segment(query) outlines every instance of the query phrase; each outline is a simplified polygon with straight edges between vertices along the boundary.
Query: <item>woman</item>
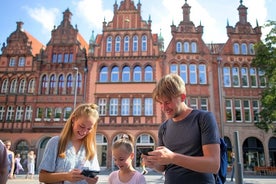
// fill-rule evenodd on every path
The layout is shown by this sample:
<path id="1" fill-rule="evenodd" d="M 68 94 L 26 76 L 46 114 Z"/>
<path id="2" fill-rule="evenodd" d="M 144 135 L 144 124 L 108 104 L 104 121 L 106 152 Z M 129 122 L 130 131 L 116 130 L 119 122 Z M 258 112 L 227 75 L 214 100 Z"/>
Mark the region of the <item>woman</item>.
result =
<path id="1" fill-rule="evenodd" d="M 40 182 L 49 183 L 71 183 L 82 184 L 86 183 L 91 184 L 97 183 L 98 177 L 91 178 L 85 176 L 81 174 L 82 170 L 100 170 L 96 152 L 96 137 L 97 123 L 99 116 L 97 109 L 97 105 L 93 104 L 82 104 L 76 108 L 70 116 L 65 125 L 60 135 L 53 137 L 48 141 L 41 163 L 39 167 L 39 178 Z"/>
<path id="2" fill-rule="evenodd" d="M 36 154 L 35 156 L 34 151 L 30 151 L 28 154 L 27 163 L 27 167 L 28 169 L 27 174 L 25 178 L 28 179 L 28 178 L 30 174 L 30 179 L 33 179 L 34 174 L 35 170 L 35 162 Z"/>

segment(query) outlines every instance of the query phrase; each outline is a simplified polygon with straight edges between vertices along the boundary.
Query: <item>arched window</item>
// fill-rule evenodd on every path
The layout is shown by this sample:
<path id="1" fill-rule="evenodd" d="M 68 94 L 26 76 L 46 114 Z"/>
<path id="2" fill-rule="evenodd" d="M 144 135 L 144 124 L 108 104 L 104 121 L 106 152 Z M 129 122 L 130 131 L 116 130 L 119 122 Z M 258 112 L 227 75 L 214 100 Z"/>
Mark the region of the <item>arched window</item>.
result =
<path id="1" fill-rule="evenodd" d="M 129 82 L 130 80 L 130 67 L 128 66 L 124 66 L 122 72 L 122 82 Z"/>
<path id="2" fill-rule="evenodd" d="M 46 92 L 48 84 L 48 80 L 47 75 L 43 75 L 41 85 L 41 94 L 46 94 Z"/>
<path id="3" fill-rule="evenodd" d="M 58 94 L 62 94 L 62 92 L 64 88 L 64 78 L 63 74 L 61 74 L 58 79 Z"/>
<path id="4" fill-rule="evenodd" d="M 246 43 L 242 43 L 241 46 L 241 52 L 243 55 L 247 55 L 247 44 Z"/>
<path id="5" fill-rule="evenodd" d="M 116 36 L 115 41 L 115 52 L 120 52 L 121 36 L 120 38 L 120 36 Z"/>
<path id="6" fill-rule="evenodd" d="M 187 82 L 187 65 L 185 64 L 180 64 L 180 75 L 182 79 L 183 79 L 186 84 Z"/>
<path id="7" fill-rule="evenodd" d="M 12 57 L 11 59 L 10 57 L 9 66 L 13 67 L 14 65 L 15 67 L 15 62 L 16 62 L 14 57 Z"/>
<path id="8" fill-rule="evenodd" d="M 29 82 L 28 89 L 28 93 L 34 93 L 35 87 L 35 80 L 33 79 L 32 78 Z"/>
<path id="9" fill-rule="evenodd" d="M 119 82 L 119 67 L 115 66 L 114 66 L 111 71 L 111 82 Z"/>
<path id="10" fill-rule="evenodd" d="M 173 64 L 170 65 L 170 73 L 173 73 L 178 74 L 178 65 L 173 63 Z"/>
<path id="11" fill-rule="evenodd" d="M 148 82 L 152 82 L 153 80 L 153 71 L 152 67 L 148 65 L 147 67 L 146 65 L 145 72 L 145 81 Z"/>
<path id="12" fill-rule="evenodd" d="M 23 79 L 20 81 L 19 88 L 19 93 L 25 93 L 26 85 L 26 81 L 27 80 Z"/>
<path id="13" fill-rule="evenodd" d="M 192 53 L 196 53 L 197 51 L 197 43 L 196 42 L 192 42 L 191 45 L 191 51 Z"/>
<path id="14" fill-rule="evenodd" d="M 176 52 L 180 53 L 181 51 L 182 53 L 182 43 L 181 42 L 177 42 L 176 45 Z"/>
<path id="15" fill-rule="evenodd" d="M 186 53 L 190 52 L 189 43 L 190 42 L 184 42 L 184 52 Z"/>
<path id="16" fill-rule="evenodd" d="M 133 38 L 133 52 L 137 52 L 138 50 L 138 37 L 136 34 Z"/>
<path id="17" fill-rule="evenodd" d="M 242 67 L 241 69 L 241 73 L 242 85 L 244 87 L 248 87 L 249 86 L 248 81 L 248 69 L 246 67 Z"/>
<path id="18" fill-rule="evenodd" d="M 196 84 L 197 82 L 197 76 L 196 65 L 195 64 L 191 64 L 189 67 L 190 75 L 189 74 L 190 78 L 189 76 L 190 80 L 190 84 Z"/>
<path id="19" fill-rule="evenodd" d="M 134 68 L 133 77 L 133 81 L 136 82 L 141 82 L 141 67 L 139 66 L 135 66 Z"/>
<path id="20" fill-rule="evenodd" d="M 128 52 L 129 50 L 129 36 L 125 36 L 124 39 L 124 52 Z"/>
<path id="21" fill-rule="evenodd" d="M 108 68 L 105 66 L 103 66 L 100 71 L 99 82 L 107 82 L 108 80 Z"/>
<path id="22" fill-rule="evenodd" d="M 254 48 L 254 44 L 252 43 L 250 44 L 249 45 L 249 53 L 250 55 L 254 55 L 255 53 Z"/>
<path id="23" fill-rule="evenodd" d="M 235 54 L 237 54 L 235 55 L 240 54 L 240 50 L 239 45 L 238 43 L 234 43 L 233 48 L 234 55 Z"/>
<path id="24" fill-rule="evenodd" d="M 142 37 L 142 43 L 141 47 L 142 51 L 147 51 L 147 37 L 148 36 L 144 35 Z"/>
<path id="25" fill-rule="evenodd" d="M 72 82 L 73 78 L 72 80 L 72 74 L 70 74 L 67 76 L 66 87 L 66 93 L 69 94 L 70 94 L 70 93 L 72 89 Z"/>
<path id="26" fill-rule="evenodd" d="M 110 36 L 107 37 L 106 48 L 106 52 L 111 52 L 112 50 L 112 37 Z"/>
<path id="27" fill-rule="evenodd" d="M 232 69 L 232 73 L 233 87 L 239 87 L 240 85 L 240 81 L 239 68 L 237 67 L 233 67 Z"/>
<path id="28" fill-rule="evenodd" d="M 223 70 L 223 83 L 224 87 L 231 87 L 231 80 L 230 71 L 230 67 L 224 67 Z"/>
<path id="29" fill-rule="evenodd" d="M 16 92 L 17 88 L 16 90 L 17 86 L 17 81 L 18 80 L 14 79 L 11 81 L 10 92 L 11 93 L 16 93 Z"/>
<path id="30" fill-rule="evenodd" d="M 200 64 L 199 67 L 199 83 L 202 84 L 207 84 L 206 71 L 206 66 L 204 64 Z"/>
<path id="31" fill-rule="evenodd" d="M 7 93 L 8 91 L 8 79 L 5 79 L 2 84 L 1 93 Z"/>
<path id="32" fill-rule="evenodd" d="M 257 75 L 256 68 L 250 68 L 250 77 L 251 87 L 257 87 Z"/>
<path id="33" fill-rule="evenodd" d="M 54 74 L 53 75 L 52 74 L 50 78 L 50 82 L 49 91 L 51 95 L 52 93 L 53 95 L 54 91 L 56 84 L 56 78 Z"/>

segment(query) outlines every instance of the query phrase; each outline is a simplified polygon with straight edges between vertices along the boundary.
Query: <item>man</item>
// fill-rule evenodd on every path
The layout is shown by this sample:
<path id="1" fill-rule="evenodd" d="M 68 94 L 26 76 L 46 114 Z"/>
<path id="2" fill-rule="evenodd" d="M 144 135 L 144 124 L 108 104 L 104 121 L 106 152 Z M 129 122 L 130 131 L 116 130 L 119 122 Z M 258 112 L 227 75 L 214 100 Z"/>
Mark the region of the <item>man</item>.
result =
<path id="1" fill-rule="evenodd" d="M 5 146 L 3 142 L 0 139 L 0 184 L 6 184 L 8 177 L 8 167 L 9 163 L 8 162 L 7 151 Z"/>
<path id="2" fill-rule="evenodd" d="M 176 74 L 170 74 L 163 77 L 158 83 L 153 92 L 153 97 L 160 105 L 167 118 L 167 120 L 160 126 L 158 134 L 159 141 L 157 149 L 149 153 L 149 156 L 143 155 L 142 156 L 147 166 L 152 168 L 160 172 L 165 172 L 165 184 L 207 184 L 216 183 L 213 174 L 218 172 L 220 165 L 220 144 L 218 129 L 216 121 L 212 113 L 200 110 L 194 110 L 185 104 L 186 93 L 185 84 L 181 77 Z"/>

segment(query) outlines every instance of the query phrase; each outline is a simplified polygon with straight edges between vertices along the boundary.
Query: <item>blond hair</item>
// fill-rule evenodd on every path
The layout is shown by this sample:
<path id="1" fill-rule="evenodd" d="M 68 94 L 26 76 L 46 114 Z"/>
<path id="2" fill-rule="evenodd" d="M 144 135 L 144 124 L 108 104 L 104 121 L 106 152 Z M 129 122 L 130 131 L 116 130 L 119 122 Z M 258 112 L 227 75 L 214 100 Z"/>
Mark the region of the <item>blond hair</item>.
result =
<path id="1" fill-rule="evenodd" d="M 73 133 L 73 128 L 72 123 L 73 125 L 73 119 L 76 120 L 82 116 L 91 116 L 95 118 L 96 120 L 95 124 L 93 125 L 92 129 L 83 139 L 84 146 L 86 151 L 86 159 L 89 160 L 93 159 L 96 153 L 96 140 L 97 122 L 99 118 L 99 114 L 97 110 L 98 106 L 95 104 L 81 104 L 75 109 L 68 119 L 60 135 L 59 145 L 58 150 L 58 156 L 62 158 L 65 158 L 65 151 L 67 143 L 71 140 L 71 137 Z"/>
<path id="2" fill-rule="evenodd" d="M 152 95 L 154 100 L 159 101 L 164 98 L 166 98 L 170 100 L 173 98 L 178 96 L 182 94 L 186 94 L 185 82 L 183 80 L 179 75 L 172 73 L 164 76 L 160 79 L 153 91 L 153 93 Z"/>
<path id="3" fill-rule="evenodd" d="M 132 153 L 134 152 L 133 137 L 127 134 L 122 134 L 120 138 L 116 141 L 114 142 L 112 146 L 112 150 L 120 148 L 124 148 L 128 154 Z"/>

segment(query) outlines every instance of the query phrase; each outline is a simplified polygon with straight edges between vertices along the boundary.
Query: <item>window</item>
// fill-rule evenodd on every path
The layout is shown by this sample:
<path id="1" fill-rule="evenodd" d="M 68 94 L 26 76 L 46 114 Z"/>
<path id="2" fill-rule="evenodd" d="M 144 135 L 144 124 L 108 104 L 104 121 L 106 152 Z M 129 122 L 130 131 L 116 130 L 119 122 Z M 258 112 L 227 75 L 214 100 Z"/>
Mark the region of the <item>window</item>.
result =
<path id="1" fill-rule="evenodd" d="M 64 55 L 64 63 L 68 63 L 69 61 L 69 55 L 70 54 L 66 53 Z"/>
<path id="2" fill-rule="evenodd" d="M 111 98 L 110 101 L 110 105 L 109 114 L 110 116 L 114 116 L 118 115 L 118 99 L 116 98 Z"/>
<path id="3" fill-rule="evenodd" d="M 52 110 L 52 108 L 46 108 L 45 111 L 45 118 L 50 119 L 52 118 L 52 113 L 53 115 Z"/>
<path id="4" fill-rule="evenodd" d="M 239 87 L 240 85 L 239 72 L 239 68 L 237 67 L 233 67 L 232 70 L 232 74 L 233 86 L 235 87 Z"/>
<path id="5" fill-rule="evenodd" d="M 20 57 L 19 60 L 18 66 L 20 67 L 25 66 L 25 58 L 24 57 Z"/>
<path id="6" fill-rule="evenodd" d="M 245 100 L 243 101 L 244 109 L 244 118 L 245 122 L 250 122 L 251 121 L 250 106 L 250 101 L 249 100 Z"/>
<path id="7" fill-rule="evenodd" d="M 141 46 L 142 48 L 141 47 L 142 51 L 147 51 L 147 37 L 148 36 L 144 35 L 142 37 L 142 44 Z"/>
<path id="8" fill-rule="evenodd" d="M 178 65 L 176 64 L 171 64 L 170 67 L 170 73 L 173 73 L 178 74 Z"/>
<path id="9" fill-rule="evenodd" d="M 99 109 L 98 107 L 99 111 L 99 115 L 101 116 L 106 115 L 106 99 L 104 98 L 100 98 L 98 102 Z"/>
<path id="10" fill-rule="evenodd" d="M 250 68 L 250 77 L 251 87 L 257 87 L 257 77 L 255 76 L 257 76 L 256 72 L 256 68 Z"/>
<path id="11" fill-rule="evenodd" d="M 130 80 L 130 67 L 128 66 L 124 66 L 122 72 L 122 82 L 129 82 Z"/>
<path id="12" fill-rule="evenodd" d="M 141 99 L 139 98 L 133 98 L 133 116 L 140 116 L 141 114 Z"/>
<path id="13" fill-rule="evenodd" d="M 124 52 L 128 52 L 129 50 L 129 36 L 125 36 L 124 41 Z"/>
<path id="14" fill-rule="evenodd" d="M 25 120 L 31 120 L 32 118 L 32 107 L 31 106 L 27 106 L 25 112 Z"/>
<path id="15" fill-rule="evenodd" d="M 16 115 L 15 120 L 17 121 L 22 120 L 23 116 L 23 107 L 21 106 L 17 106 L 16 111 Z"/>
<path id="16" fill-rule="evenodd" d="M 57 54 L 55 52 L 52 56 L 52 63 L 57 63 Z"/>
<path id="17" fill-rule="evenodd" d="M 144 111 L 145 115 L 146 116 L 152 116 L 153 114 L 153 99 L 151 98 L 145 98 L 145 113 Z"/>
<path id="18" fill-rule="evenodd" d="M 61 118 L 62 110 L 62 108 L 55 108 L 54 114 L 54 118 Z"/>
<path id="19" fill-rule="evenodd" d="M 249 53 L 250 55 L 254 55 L 255 53 L 254 46 L 255 45 L 251 43 L 250 45 L 249 43 Z"/>
<path id="20" fill-rule="evenodd" d="M 199 67 L 199 83 L 202 84 L 207 84 L 206 73 L 206 66 L 204 64 L 200 64 Z"/>
<path id="21" fill-rule="evenodd" d="M 24 93 L 26 88 L 26 81 L 27 80 L 23 79 L 20 81 L 19 88 L 19 93 Z"/>
<path id="22" fill-rule="evenodd" d="M 43 75 L 42 79 L 41 88 L 41 93 L 44 94 L 45 94 L 47 89 L 48 83 L 48 79 L 46 75 Z"/>
<path id="23" fill-rule="evenodd" d="M 259 86 L 262 87 L 266 87 L 266 83 L 265 72 L 264 72 L 260 70 L 258 70 L 259 80 Z"/>
<path id="24" fill-rule="evenodd" d="M 8 79 L 5 79 L 2 84 L 1 93 L 7 93 L 8 91 Z"/>
<path id="25" fill-rule="evenodd" d="M 183 79 L 186 84 L 187 82 L 187 65 L 185 64 L 180 64 L 180 75 L 182 79 Z"/>
<path id="26" fill-rule="evenodd" d="M 258 100 L 254 100 L 252 101 L 253 111 L 253 118 L 254 122 L 258 122 L 259 120 L 259 101 Z"/>
<path id="27" fill-rule="evenodd" d="M 184 42 L 184 52 L 187 53 L 188 53 L 190 49 L 189 48 L 189 42 Z"/>
<path id="28" fill-rule="evenodd" d="M 153 81 L 153 71 L 151 66 L 146 66 L 145 71 L 145 80 L 146 82 L 150 82 Z"/>
<path id="29" fill-rule="evenodd" d="M 80 73 L 78 73 L 77 82 L 77 89 L 80 90 L 82 85 L 82 78 Z"/>
<path id="30" fill-rule="evenodd" d="M 9 66 L 12 67 L 16 66 L 15 65 L 15 58 L 10 58 Z"/>
<path id="31" fill-rule="evenodd" d="M 232 122 L 233 120 L 232 105 L 232 101 L 230 100 L 225 100 L 226 110 L 226 121 L 228 122 Z"/>
<path id="32" fill-rule="evenodd" d="M 36 117 L 41 119 L 43 114 L 43 108 L 39 108 L 41 107 L 37 108 L 37 112 Z"/>
<path id="33" fill-rule="evenodd" d="M 6 119 L 8 121 L 12 121 L 14 117 L 14 107 L 10 106 L 9 106 L 7 110 Z"/>
<path id="34" fill-rule="evenodd" d="M 69 56 L 69 63 L 72 63 L 73 61 L 73 55 L 74 57 L 73 53 L 70 53 Z"/>
<path id="35" fill-rule="evenodd" d="M 233 47 L 233 51 L 235 55 L 240 54 L 240 50 L 239 52 L 240 48 L 239 50 L 239 44 L 238 43 L 234 43 Z"/>
<path id="36" fill-rule="evenodd" d="M 224 67 L 223 70 L 223 79 L 224 85 L 223 83 L 224 87 L 230 87 L 231 86 L 230 77 L 230 68 L 228 67 Z"/>
<path id="37" fill-rule="evenodd" d="M 56 79 L 55 75 L 52 75 L 50 78 L 50 94 L 53 94 L 54 93 L 54 89 L 56 85 Z"/>
<path id="38" fill-rule="evenodd" d="M 191 98 L 190 101 L 190 107 L 194 109 L 197 109 L 198 107 L 197 98 Z"/>
<path id="39" fill-rule="evenodd" d="M 141 67 L 139 66 L 135 66 L 134 69 L 133 78 L 134 82 L 141 82 Z"/>
<path id="40" fill-rule="evenodd" d="M 120 36 L 116 36 L 115 41 L 115 52 L 120 52 L 121 36 L 120 38 Z"/>
<path id="41" fill-rule="evenodd" d="M 130 106 L 130 102 L 129 98 L 122 98 L 121 105 L 121 114 L 122 116 L 126 116 L 129 115 Z"/>
<path id="42" fill-rule="evenodd" d="M 243 87 L 248 87 L 249 86 L 248 83 L 248 72 L 246 67 L 242 67 L 241 70 L 242 84 Z"/>
<path id="43" fill-rule="evenodd" d="M 181 42 L 177 42 L 176 45 L 176 52 L 180 53 L 181 51 L 182 53 L 182 43 Z"/>
<path id="44" fill-rule="evenodd" d="M 111 71 L 111 82 L 119 82 L 119 67 L 115 66 L 114 66 Z"/>
<path id="45" fill-rule="evenodd" d="M 11 82 L 10 91 L 10 93 L 16 93 L 17 84 L 17 80 L 15 79 L 14 78 Z"/>
<path id="46" fill-rule="evenodd" d="M 191 49 L 192 53 L 196 53 L 197 51 L 197 46 L 196 42 L 192 42 L 191 45 Z"/>
<path id="47" fill-rule="evenodd" d="M 108 80 L 108 68 L 105 66 L 101 68 L 100 73 L 99 81 L 102 82 L 107 82 Z"/>
<path id="48" fill-rule="evenodd" d="M 112 50 L 112 37 L 110 36 L 108 38 L 107 36 L 107 41 L 106 45 L 107 43 L 106 48 L 106 52 L 111 52 Z"/>
<path id="49" fill-rule="evenodd" d="M 136 34 L 133 38 L 133 52 L 137 52 L 138 50 L 138 37 Z"/>
<path id="50" fill-rule="evenodd" d="M 206 110 L 207 112 L 208 108 L 208 102 L 207 98 L 201 98 L 200 101 L 201 105 L 200 103 L 201 107 L 201 109 L 204 110 Z"/>
<path id="51" fill-rule="evenodd" d="M 59 77 L 58 82 L 58 94 L 62 94 L 62 91 L 64 87 L 64 77 L 62 73 Z"/>
<path id="52" fill-rule="evenodd" d="M 67 82 L 66 87 L 68 88 L 72 88 L 72 74 L 69 74 L 67 77 Z"/>
<path id="53" fill-rule="evenodd" d="M 4 118 L 5 108 L 4 106 L 0 106 L 0 120 L 1 122 Z"/>
<path id="54" fill-rule="evenodd" d="M 241 52 L 243 55 L 247 55 L 247 44 L 243 43 L 241 45 Z"/>
<path id="55" fill-rule="evenodd" d="M 237 122 L 241 122 L 242 120 L 241 105 L 241 101 L 239 100 L 234 100 L 235 104 L 235 119 Z"/>
<path id="56" fill-rule="evenodd" d="M 58 63 L 62 63 L 62 54 L 60 52 L 57 57 L 58 57 L 57 60 Z"/>
<path id="57" fill-rule="evenodd" d="M 70 116 L 72 112 L 72 107 L 66 107 L 64 110 L 64 119 L 67 120 Z"/>
<path id="58" fill-rule="evenodd" d="M 191 64 L 189 67 L 190 73 L 190 84 L 196 84 L 197 82 L 197 78 L 196 65 L 195 64 Z"/>
<path id="59" fill-rule="evenodd" d="M 29 82 L 28 89 L 28 93 L 34 93 L 35 87 L 35 80 L 33 79 L 32 78 Z"/>

